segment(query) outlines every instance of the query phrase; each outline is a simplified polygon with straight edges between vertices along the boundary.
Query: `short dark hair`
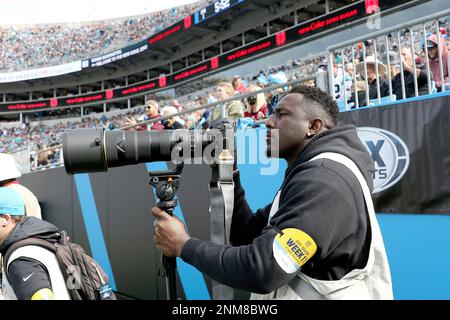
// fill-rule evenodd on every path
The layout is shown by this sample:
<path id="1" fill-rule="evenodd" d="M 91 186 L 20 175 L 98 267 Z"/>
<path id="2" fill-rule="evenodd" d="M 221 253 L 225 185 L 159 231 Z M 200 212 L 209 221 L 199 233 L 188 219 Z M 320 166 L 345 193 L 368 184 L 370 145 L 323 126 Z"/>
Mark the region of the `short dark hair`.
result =
<path id="1" fill-rule="evenodd" d="M 314 102 L 327 114 L 332 125 L 335 126 L 337 125 L 337 118 L 339 113 L 339 109 L 336 102 L 332 98 L 331 96 L 322 90 L 316 87 L 301 85 L 296 85 L 291 88 L 287 94 L 296 93 L 303 95 L 307 99 Z"/>
<path id="2" fill-rule="evenodd" d="M 13 179 L 9 179 L 1 181 L 0 182 L 0 187 L 3 187 L 12 182 L 18 180 L 15 178 L 11 178 Z"/>
<path id="3" fill-rule="evenodd" d="M 19 223 L 25 219 L 27 217 L 23 215 L 10 215 L 11 219 L 15 224 Z M 3 214 L 1 215 L 0 216 L 4 216 Z"/>

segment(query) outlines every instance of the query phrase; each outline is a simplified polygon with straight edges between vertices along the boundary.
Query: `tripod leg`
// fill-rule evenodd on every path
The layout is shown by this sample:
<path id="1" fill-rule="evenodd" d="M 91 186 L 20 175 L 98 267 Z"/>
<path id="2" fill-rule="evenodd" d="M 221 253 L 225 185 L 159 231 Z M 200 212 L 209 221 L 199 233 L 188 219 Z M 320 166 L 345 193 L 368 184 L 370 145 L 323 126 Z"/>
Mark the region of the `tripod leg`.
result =
<path id="1" fill-rule="evenodd" d="M 166 279 L 166 284 L 167 300 L 176 300 L 177 298 L 177 281 L 176 262 L 176 258 L 168 257 L 167 257 L 163 255 L 162 257 L 163 263 L 164 269 L 165 267 Z"/>
<path id="2" fill-rule="evenodd" d="M 158 195 L 160 199 L 160 201 L 156 203 L 156 206 L 163 210 L 171 216 L 173 216 L 173 211 L 177 204 L 177 200 L 173 198 L 179 184 L 173 182 L 173 188 L 171 183 L 164 183 L 160 180 L 156 180 L 159 181 L 157 186 L 153 185 L 158 191 Z M 177 294 L 177 285 L 176 258 L 162 255 L 162 261 L 165 271 L 167 300 L 174 300 L 178 299 Z M 160 185 L 162 182 L 162 186 Z"/>

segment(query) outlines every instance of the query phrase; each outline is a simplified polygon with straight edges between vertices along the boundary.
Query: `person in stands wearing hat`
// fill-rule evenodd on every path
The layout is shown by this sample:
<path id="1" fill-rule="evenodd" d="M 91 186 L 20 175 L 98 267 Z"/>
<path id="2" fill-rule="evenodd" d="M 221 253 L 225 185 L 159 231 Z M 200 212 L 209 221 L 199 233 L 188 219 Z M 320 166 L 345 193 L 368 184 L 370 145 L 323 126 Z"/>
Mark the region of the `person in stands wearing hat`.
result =
<path id="1" fill-rule="evenodd" d="M 364 65 L 368 66 L 367 67 L 367 83 L 369 87 L 369 101 L 372 100 L 378 99 L 378 92 L 377 87 L 379 82 L 380 92 L 380 98 L 384 97 L 389 96 L 389 86 L 386 80 L 384 80 L 384 76 L 386 73 L 386 68 L 384 64 L 383 64 L 373 56 L 368 56 L 364 61 L 360 62 L 357 66 L 357 73 L 365 80 L 365 72 Z M 368 106 L 368 101 L 366 95 L 366 90 L 358 92 L 359 106 Z M 377 79 L 376 65 L 378 65 L 378 77 L 379 81 L 378 82 Z M 351 101 L 354 101 L 354 97 L 352 97 Z"/>
<path id="2" fill-rule="evenodd" d="M 7 187 L 13 189 L 21 195 L 25 203 L 26 209 L 26 215 L 35 217 L 41 219 L 41 208 L 39 204 L 38 200 L 34 194 L 30 190 L 24 186 L 20 184 L 17 178 L 21 177 L 21 174 L 17 167 L 16 163 L 13 156 L 9 154 L 4 154 L 0 153 L 0 187 Z"/>
<path id="3" fill-rule="evenodd" d="M 56 255 L 48 250 L 38 246 L 26 245 L 15 250 L 2 265 L 1 285 L 1 297 L 4 300 L 71 300 Z M 25 203 L 19 193 L 10 188 L 0 187 L 0 254 L 5 255 L 10 247 L 16 242 L 33 237 L 49 240 L 56 239 L 59 235 L 57 228 L 48 222 L 32 217 L 25 217 Z M 2 267 L 5 263 L 6 268 Z"/>
<path id="4" fill-rule="evenodd" d="M 163 126 L 164 124 L 164 129 L 167 130 L 183 129 L 183 125 L 182 120 L 179 116 L 175 116 L 173 117 L 162 121 Z M 173 106 L 164 106 L 161 111 L 162 117 L 164 117 L 177 114 L 178 112 L 177 108 Z"/>

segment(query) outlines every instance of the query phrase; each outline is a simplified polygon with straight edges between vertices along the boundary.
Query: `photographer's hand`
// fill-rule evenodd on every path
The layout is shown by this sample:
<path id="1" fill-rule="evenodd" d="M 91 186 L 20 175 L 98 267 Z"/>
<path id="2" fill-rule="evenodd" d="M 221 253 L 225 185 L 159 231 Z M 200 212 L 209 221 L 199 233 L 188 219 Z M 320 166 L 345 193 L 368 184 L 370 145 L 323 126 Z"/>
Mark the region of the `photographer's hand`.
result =
<path id="1" fill-rule="evenodd" d="M 177 218 L 171 216 L 159 208 L 153 207 L 151 213 L 156 218 L 154 221 L 154 241 L 158 249 L 167 257 L 176 257 L 181 255 L 181 252 L 184 245 L 190 238 L 182 222 Z"/>

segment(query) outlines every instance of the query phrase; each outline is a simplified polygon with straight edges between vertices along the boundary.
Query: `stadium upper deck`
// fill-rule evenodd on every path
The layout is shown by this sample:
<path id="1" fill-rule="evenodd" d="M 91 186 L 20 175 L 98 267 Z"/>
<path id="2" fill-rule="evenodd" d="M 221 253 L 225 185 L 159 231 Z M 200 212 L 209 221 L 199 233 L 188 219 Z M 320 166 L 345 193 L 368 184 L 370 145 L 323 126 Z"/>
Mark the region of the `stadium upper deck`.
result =
<path id="1" fill-rule="evenodd" d="M 13 25 L 0 27 L 0 44 L 2 48 L 0 52 L 0 73 L 9 73 L 13 71 L 33 69 L 34 68 L 56 66 L 106 54 L 141 41 L 163 30 L 170 25 L 208 5 L 208 1 L 203 0 L 192 4 L 156 12 L 147 15 L 99 21 L 86 23 L 54 24 L 41 24 L 30 26 Z M 10 75 L 11 80 L 14 75 Z"/>
<path id="2" fill-rule="evenodd" d="M 111 54 L 82 61 L 86 67 L 80 71 L 54 77 L 0 84 L 0 112 L 32 112 L 44 109 L 93 105 L 102 106 L 105 112 L 111 107 L 127 108 L 142 104 L 144 94 L 157 90 L 164 89 L 225 68 L 298 44 L 345 25 L 368 17 L 365 1 L 339 0 L 303 1 L 281 1 L 274 4 L 272 1 L 259 0 L 257 1 L 231 1 L 229 8 L 222 8 L 217 16 L 213 14 L 217 3 L 207 6 L 205 13 L 201 10 L 148 39 L 143 47 L 134 47 L 130 52 L 125 48 Z M 390 1 L 382 0 L 379 5 L 383 11 L 398 9 L 403 5 L 410 5 L 420 2 L 403 0 Z M 319 29 L 313 26 L 323 19 L 333 22 Z M 311 29 L 305 33 L 308 24 Z"/>

